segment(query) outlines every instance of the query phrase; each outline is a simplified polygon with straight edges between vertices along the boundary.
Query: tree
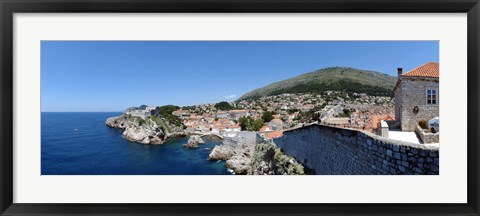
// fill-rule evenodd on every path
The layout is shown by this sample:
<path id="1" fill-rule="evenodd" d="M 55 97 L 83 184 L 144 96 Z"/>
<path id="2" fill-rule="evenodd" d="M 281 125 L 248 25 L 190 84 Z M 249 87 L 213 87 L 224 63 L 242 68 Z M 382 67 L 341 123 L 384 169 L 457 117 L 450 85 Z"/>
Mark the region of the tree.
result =
<path id="1" fill-rule="evenodd" d="M 242 131 L 243 130 L 247 130 L 248 126 L 249 118 L 252 118 L 250 117 L 240 117 L 239 120 L 240 126 Z"/>
<path id="2" fill-rule="evenodd" d="M 159 109 L 160 115 L 164 116 L 167 115 L 172 115 L 173 112 L 179 109 L 179 107 L 174 105 L 164 105 L 166 106 L 161 106 Z"/>
<path id="3" fill-rule="evenodd" d="M 295 108 L 293 109 L 289 109 L 287 112 L 290 114 L 292 114 L 299 111 L 299 110 Z"/>
<path id="4" fill-rule="evenodd" d="M 259 131 L 259 129 L 263 126 L 264 122 L 263 119 L 257 119 L 253 121 L 251 126 L 251 130 L 254 131 Z"/>
<path id="5" fill-rule="evenodd" d="M 182 110 L 194 110 L 195 108 L 195 106 L 184 106 L 183 105 Z"/>
<path id="6" fill-rule="evenodd" d="M 262 118 L 264 122 L 270 122 L 273 118 L 273 116 L 271 112 L 267 111 L 265 112 L 263 112 Z"/>
<path id="7" fill-rule="evenodd" d="M 180 119 L 176 116 L 172 114 L 172 113 L 180 108 L 180 107 L 172 105 L 167 105 L 159 107 L 159 113 L 161 117 L 165 118 L 168 122 L 173 123 L 173 124 L 178 126 L 182 125 L 182 123 Z"/>
<path id="8" fill-rule="evenodd" d="M 232 107 L 228 102 L 224 101 L 220 102 L 216 104 L 215 103 L 215 108 L 219 109 L 220 110 L 231 110 L 232 108 Z"/>
<path id="9" fill-rule="evenodd" d="M 344 92 L 348 94 L 355 93 L 366 93 L 367 95 L 378 96 L 386 96 L 393 97 L 394 94 L 392 89 L 379 86 L 375 86 L 367 84 L 363 84 L 354 80 L 346 78 L 344 78 L 337 80 L 330 80 L 323 83 L 319 83 L 311 82 L 295 85 L 291 87 L 279 89 L 271 92 L 269 95 L 277 95 L 285 93 L 308 93 L 306 92 L 315 93 L 319 93 L 327 91 L 340 91 Z M 325 100 L 329 101 L 328 96 Z"/>
<path id="10" fill-rule="evenodd" d="M 247 117 L 243 117 L 239 118 L 239 120 L 240 126 L 242 130 L 253 131 L 257 131 L 262 127 L 264 123 L 263 119 L 259 118 L 260 119 L 253 119 L 253 118 L 249 116 Z"/>
<path id="11" fill-rule="evenodd" d="M 340 117 L 350 117 L 351 115 L 351 110 L 346 108 L 344 110 L 343 108 L 343 113 L 338 114 L 335 116 Z"/>

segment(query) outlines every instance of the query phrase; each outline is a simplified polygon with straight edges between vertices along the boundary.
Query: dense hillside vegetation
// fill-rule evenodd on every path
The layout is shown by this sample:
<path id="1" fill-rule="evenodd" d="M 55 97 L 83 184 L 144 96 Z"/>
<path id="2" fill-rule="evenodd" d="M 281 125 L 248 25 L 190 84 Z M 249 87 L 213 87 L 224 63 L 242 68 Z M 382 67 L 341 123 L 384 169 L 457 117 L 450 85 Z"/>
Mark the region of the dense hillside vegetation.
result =
<path id="1" fill-rule="evenodd" d="M 321 92 L 329 90 L 338 91 L 344 91 L 350 93 L 364 93 L 375 96 L 393 96 L 393 88 L 397 79 L 398 78 L 377 72 L 345 67 L 332 67 L 322 69 L 285 80 L 273 83 L 264 87 L 257 89 L 246 94 L 239 98 L 238 100 L 254 98 L 285 93 L 296 93 L 317 92 Z"/>

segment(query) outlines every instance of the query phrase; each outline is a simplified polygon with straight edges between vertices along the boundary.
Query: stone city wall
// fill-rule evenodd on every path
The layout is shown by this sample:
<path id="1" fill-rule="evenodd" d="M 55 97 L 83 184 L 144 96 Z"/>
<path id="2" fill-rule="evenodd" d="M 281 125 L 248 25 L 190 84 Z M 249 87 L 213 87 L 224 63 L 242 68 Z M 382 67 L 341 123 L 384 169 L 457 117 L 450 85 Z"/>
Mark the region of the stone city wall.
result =
<path id="1" fill-rule="evenodd" d="M 256 132 L 246 131 L 242 131 L 240 132 L 236 132 L 236 135 L 232 137 L 224 137 L 223 140 L 223 145 L 234 148 L 246 146 L 255 146 L 255 144 L 259 143 L 261 138 Z"/>
<path id="2" fill-rule="evenodd" d="M 285 131 L 283 136 L 274 140 L 274 143 L 284 151 L 286 155 L 292 156 L 319 175 L 361 175 L 378 174 L 382 175 L 391 174 L 418 174 L 439 175 L 439 151 L 438 147 L 428 146 L 391 140 L 356 130 L 332 127 L 323 125 L 314 124 L 304 127 Z"/>

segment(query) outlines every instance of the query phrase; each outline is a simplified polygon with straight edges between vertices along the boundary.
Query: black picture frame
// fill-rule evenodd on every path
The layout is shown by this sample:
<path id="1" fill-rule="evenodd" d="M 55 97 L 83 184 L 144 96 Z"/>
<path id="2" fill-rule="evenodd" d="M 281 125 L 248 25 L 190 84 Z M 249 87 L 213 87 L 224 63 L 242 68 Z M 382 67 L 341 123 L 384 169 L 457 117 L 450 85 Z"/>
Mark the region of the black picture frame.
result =
<path id="1" fill-rule="evenodd" d="M 479 35 L 479 23 L 480 6 L 478 0 L 338 0 L 208 0 L 89 0 L 82 1 L 73 0 L 0 0 L 1 14 L 1 54 L 0 62 L 1 68 L 0 78 L 1 82 L 0 133 L 0 212 L 4 215 L 192 215 L 356 215 L 369 215 L 373 214 L 386 215 L 479 215 L 479 155 L 478 140 L 480 119 L 478 114 L 480 97 L 479 90 Z M 312 13 L 414 13 L 468 13 L 468 156 L 468 202 L 464 204 L 276 204 L 95 204 L 29 204 L 13 203 L 13 123 L 13 13 L 95 13 L 105 12 L 110 13 L 126 12 L 159 13 L 186 12 L 200 13 L 207 12 L 240 13 L 255 12 L 275 13 L 279 12 Z"/>

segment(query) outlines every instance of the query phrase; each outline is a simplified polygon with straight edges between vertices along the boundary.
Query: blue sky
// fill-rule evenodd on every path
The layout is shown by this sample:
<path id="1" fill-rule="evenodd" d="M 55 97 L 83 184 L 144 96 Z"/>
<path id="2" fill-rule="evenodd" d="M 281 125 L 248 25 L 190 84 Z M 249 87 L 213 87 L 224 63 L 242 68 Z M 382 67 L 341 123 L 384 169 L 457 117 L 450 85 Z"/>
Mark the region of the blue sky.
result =
<path id="1" fill-rule="evenodd" d="M 41 41 L 41 111 L 122 111 L 126 108 L 143 104 L 152 105 L 160 105 L 173 104 L 182 106 L 223 101 L 231 101 L 250 91 L 268 84 L 326 67 L 343 66 L 376 71 L 396 76 L 397 67 L 402 67 L 407 71 L 429 61 L 438 61 L 439 41 L 285 41 Z"/>

